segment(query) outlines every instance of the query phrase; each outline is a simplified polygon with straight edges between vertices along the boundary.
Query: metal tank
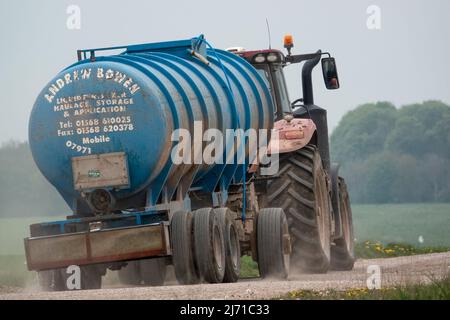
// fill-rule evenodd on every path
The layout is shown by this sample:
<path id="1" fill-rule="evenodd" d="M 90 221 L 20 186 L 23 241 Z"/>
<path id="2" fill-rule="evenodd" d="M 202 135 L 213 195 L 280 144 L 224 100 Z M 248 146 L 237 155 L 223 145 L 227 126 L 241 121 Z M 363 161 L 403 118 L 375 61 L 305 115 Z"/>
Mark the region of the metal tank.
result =
<path id="1" fill-rule="evenodd" d="M 201 37 L 187 40 L 108 48 L 82 50 L 78 52 L 79 61 L 57 74 L 40 93 L 34 105 L 29 122 L 29 142 L 34 159 L 41 172 L 55 187 L 76 214 L 90 214 L 94 211 L 108 211 L 156 205 L 162 198 L 169 200 L 177 196 L 183 198 L 189 189 L 211 192 L 220 187 L 226 189 L 232 181 L 242 180 L 242 171 L 237 164 L 188 164 L 174 165 L 171 159 L 171 152 L 175 142 L 171 141 L 171 136 L 175 129 L 187 129 L 194 138 L 194 126 L 200 124 L 203 130 L 213 127 L 225 133 L 227 129 L 272 129 L 274 110 L 268 86 L 253 66 L 240 57 L 225 51 L 209 48 L 205 40 Z M 109 50 L 121 50 L 118 55 L 101 55 Z"/>

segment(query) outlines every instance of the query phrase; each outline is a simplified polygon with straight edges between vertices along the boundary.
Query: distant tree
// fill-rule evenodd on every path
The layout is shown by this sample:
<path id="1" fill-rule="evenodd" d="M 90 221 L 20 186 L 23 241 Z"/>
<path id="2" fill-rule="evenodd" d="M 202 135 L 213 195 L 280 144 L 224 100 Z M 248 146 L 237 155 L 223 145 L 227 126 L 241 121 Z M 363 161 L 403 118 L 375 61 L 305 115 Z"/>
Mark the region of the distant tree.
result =
<path id="1" fill-rule="evenodd" d="M 424 187 L 428 196 L 426 200 L 434 202 L 441 202 L 450 201 L 450 163 L 449 159 L 445 159 L 435 154 L 428 154 L 421 160 L 420 171 L 421 180 L 420 182 Z"/>
<path id="2" fill-rule="evenodd" d="M 421 202 L 426 201 L 425 187 L 422 183 L 418 166 L 418 160 L 413 156 L 406 154 L 393 154 L 394 160 L 393 167 L 396 173 L 395 178 L 390 188 L 390 194 L 391 198 L 389 202 L 399 203 L 416 202 Z"/>
<path id="3" fill-rule="evenodd" d="M 341 174 L 345 175 L 353 201 L 362 203 L 450 201 L 450 106 L 438 101 L 427 101 L 423 103 L 407 105 L 397 110 L 392 104 L 386 102 L 362 105 L 345 115 L 331 136 L 331 144 L 332 160 L 341 163 Z"/>
<path id="4" fill-rule="evenodd" d="M 380 154 L 374 155 L 367 160 L 365 164 L 366 172 L 365 202 L 374 203 L 382 203 L 393 202 L 392 188 L 397 178 L 396 162 L 397 160 L 396 155 L 387 152 Z"/>
<path id="5" fill-rule="evenodd" d="M 397 111 L 391 103 L 387 102 L 380 102 L 373 104 L 365 104 L 346 114 L 342 119 L 337 127 L 333 132 L 331 136 L 331 150 L 333 157 L 333 161 L 344 162 L 350 159 L 355 160 L 364 160 L 371 154 L 380 152 L 384 149 L 385 139 L 395 124 Z"/>
<path id="6" fill-rule="evenodd" d="M 446 157 L 450 157 L 450 107 L 438 101 L 427 101 L 422 104 L 415 104 L 402 107 L 398 112 L 398 116 L 393 129 L 388 136 L 386 143 L 386 147 L 390 150 L 406 153 L 418 156 L 424 155 L 427 153 L 435 153 Z"/>
<path id="7" fill-rule="evenodd" d="M 419 119 L 415 117 L 408 115 L 397 119 L 395 126 L 388 136 L 386 140 L 386 146 L 389 150 L 401 153 L 405 153 L 414 155 L 418 156 L 424 153 L 427 148 L 426 145 L 425 128 Z"/>

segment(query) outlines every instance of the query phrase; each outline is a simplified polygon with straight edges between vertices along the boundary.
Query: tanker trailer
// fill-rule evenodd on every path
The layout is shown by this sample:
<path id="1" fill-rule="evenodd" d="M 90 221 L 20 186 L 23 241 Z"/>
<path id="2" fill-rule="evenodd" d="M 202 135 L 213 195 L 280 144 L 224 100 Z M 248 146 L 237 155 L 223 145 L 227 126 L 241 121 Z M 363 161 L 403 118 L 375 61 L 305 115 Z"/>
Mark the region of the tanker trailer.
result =
<path id="1" fill-rule="evenodd" d="M 320 59 L 321 53 L 285 57 L 280 51 L 232 52 L 211 48 L 204 36 L 186 40 L 105 48 L 78 50 L 78 62 L 60 71 L 44 88 L 35 102 L 29 121 L 29 142 L 33 157 L 40 171 L 66 201 L 72 212 L 65 220 L 30 225 L 30 237 L 24 239 L 28 270 L 37 271 L 42 289 L 49 290 L 86 289 L 100 288 L 102 277 L 108 269 L 118 270 L 122 281 L 128 284 L 163 285 L 167 265 L 172 264 L 178 281 L 183 284 L 233 282 L 239 279 L 241 254 L 251 255 L 258 264 L 261 276 L 287 277 L 290 265 L 307 269 L 301 254 L 295 255 L 295 239 L 311 235 L 299 235 L 298 225 L 292 223 L 292 218 L 307 213 L 310 224 L 315 224 L 317 231 L 310 241 L 320 241 L 315 249 L 332 253 L 331 244 L 334 235 L 345 242 L 337 248 L 348 247 L 349 226 L 336 228 L 330 224 L 351 224 L 351 210 L 335 210 L 323 204 L 348 204 L 348 197 L 332 189 L 332 174 L 319 152 L 324 145 L 313 118 L 287 107 L 279 98 L 284 80 L 281 69 L 290 63 Z M 312 209 L 296 212 L 292 204 L 277 204 L 276 191 L 269 191 L 280 181 L 285 184 L 285 172 L 264 173 L 269 165 L 260 159 L 281 155 L 280 163 L 301 150 L 313 165 L 311 187 L 318 199 L 307 202 Z M 222 145 L 208 157 L 204 155 L 210 140 L 202 134 L 212 129 L 225 135 L 214 137 L 214 145 Z M 257 141 L 252 147 L 246 132 L 272 132 L 272 136 Z M 334 254 L 323 254 L 326 266 L 332 265 Z M 325 235 L 328 249 L 321 244 Z M 254 58 L 259 54 L 265 57 L 264 61 Z M 340 218 L 341 211 L 346 213 L 346 218 Z M 306 183 L 300 177 L 296 183 Z M 277 59 L 269 59 L 271 52 Z M 258 156 L 264 149 L 265 157 Z M 108 51 L 120 53 L 105 55 Z M 290 259 L 291 253 L 298 261 Z"/>

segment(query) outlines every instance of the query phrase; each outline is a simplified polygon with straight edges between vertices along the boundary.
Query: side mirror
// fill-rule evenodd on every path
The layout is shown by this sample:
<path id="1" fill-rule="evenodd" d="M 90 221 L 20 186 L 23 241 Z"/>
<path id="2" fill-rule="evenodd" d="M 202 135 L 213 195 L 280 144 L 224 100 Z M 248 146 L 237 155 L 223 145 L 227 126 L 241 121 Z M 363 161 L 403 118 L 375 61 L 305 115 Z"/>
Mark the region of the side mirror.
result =
<path id="1" fill-rule="evenodd" d="M 335 60 L 334 58 L 330 57 L 328 58 L 323 58 L 321 64 L 322 62 L 322 68 L 324 80 L 327 89 L 332 90 L 337 89 L 340 87 L 339 82 L 336 65 Z"/>

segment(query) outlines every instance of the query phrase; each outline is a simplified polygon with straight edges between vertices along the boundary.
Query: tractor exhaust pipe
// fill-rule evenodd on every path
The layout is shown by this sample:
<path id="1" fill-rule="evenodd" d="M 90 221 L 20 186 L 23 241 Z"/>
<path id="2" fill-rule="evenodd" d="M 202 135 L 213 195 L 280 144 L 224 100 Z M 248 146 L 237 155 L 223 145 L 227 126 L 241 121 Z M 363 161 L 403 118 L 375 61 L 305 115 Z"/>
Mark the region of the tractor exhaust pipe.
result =
<path id="1" fill-rule="evenodd" d="M 321 50 L 319 50 L 315 53 L 318 55 L 314 58 L 306 61 L 302 69 L 302 83 L 303 97 L 303 101 L 304 105 L 314 105 L 314 101 L 312 81 L 312 71 L 316 65 L 320 62 L 321 56 Z"/>
<path id="2" fill-rule="evenodd" d="M 326 110 L 318 106 L 314 105 L 314 101 L 312 79 L 312 72 L 315 67 L 321 60 L 322 51 L 318 50 L 313 58 L 307 60 L 303 66 L 302 71 L 303 104 L 307 107 L 309 111 L 308 114 L 317 126 L 317 143 L 323 163 L 324 169 L 330 174 L 331 163 L 329 149 L 328 127 L 327 114 Z"/>

